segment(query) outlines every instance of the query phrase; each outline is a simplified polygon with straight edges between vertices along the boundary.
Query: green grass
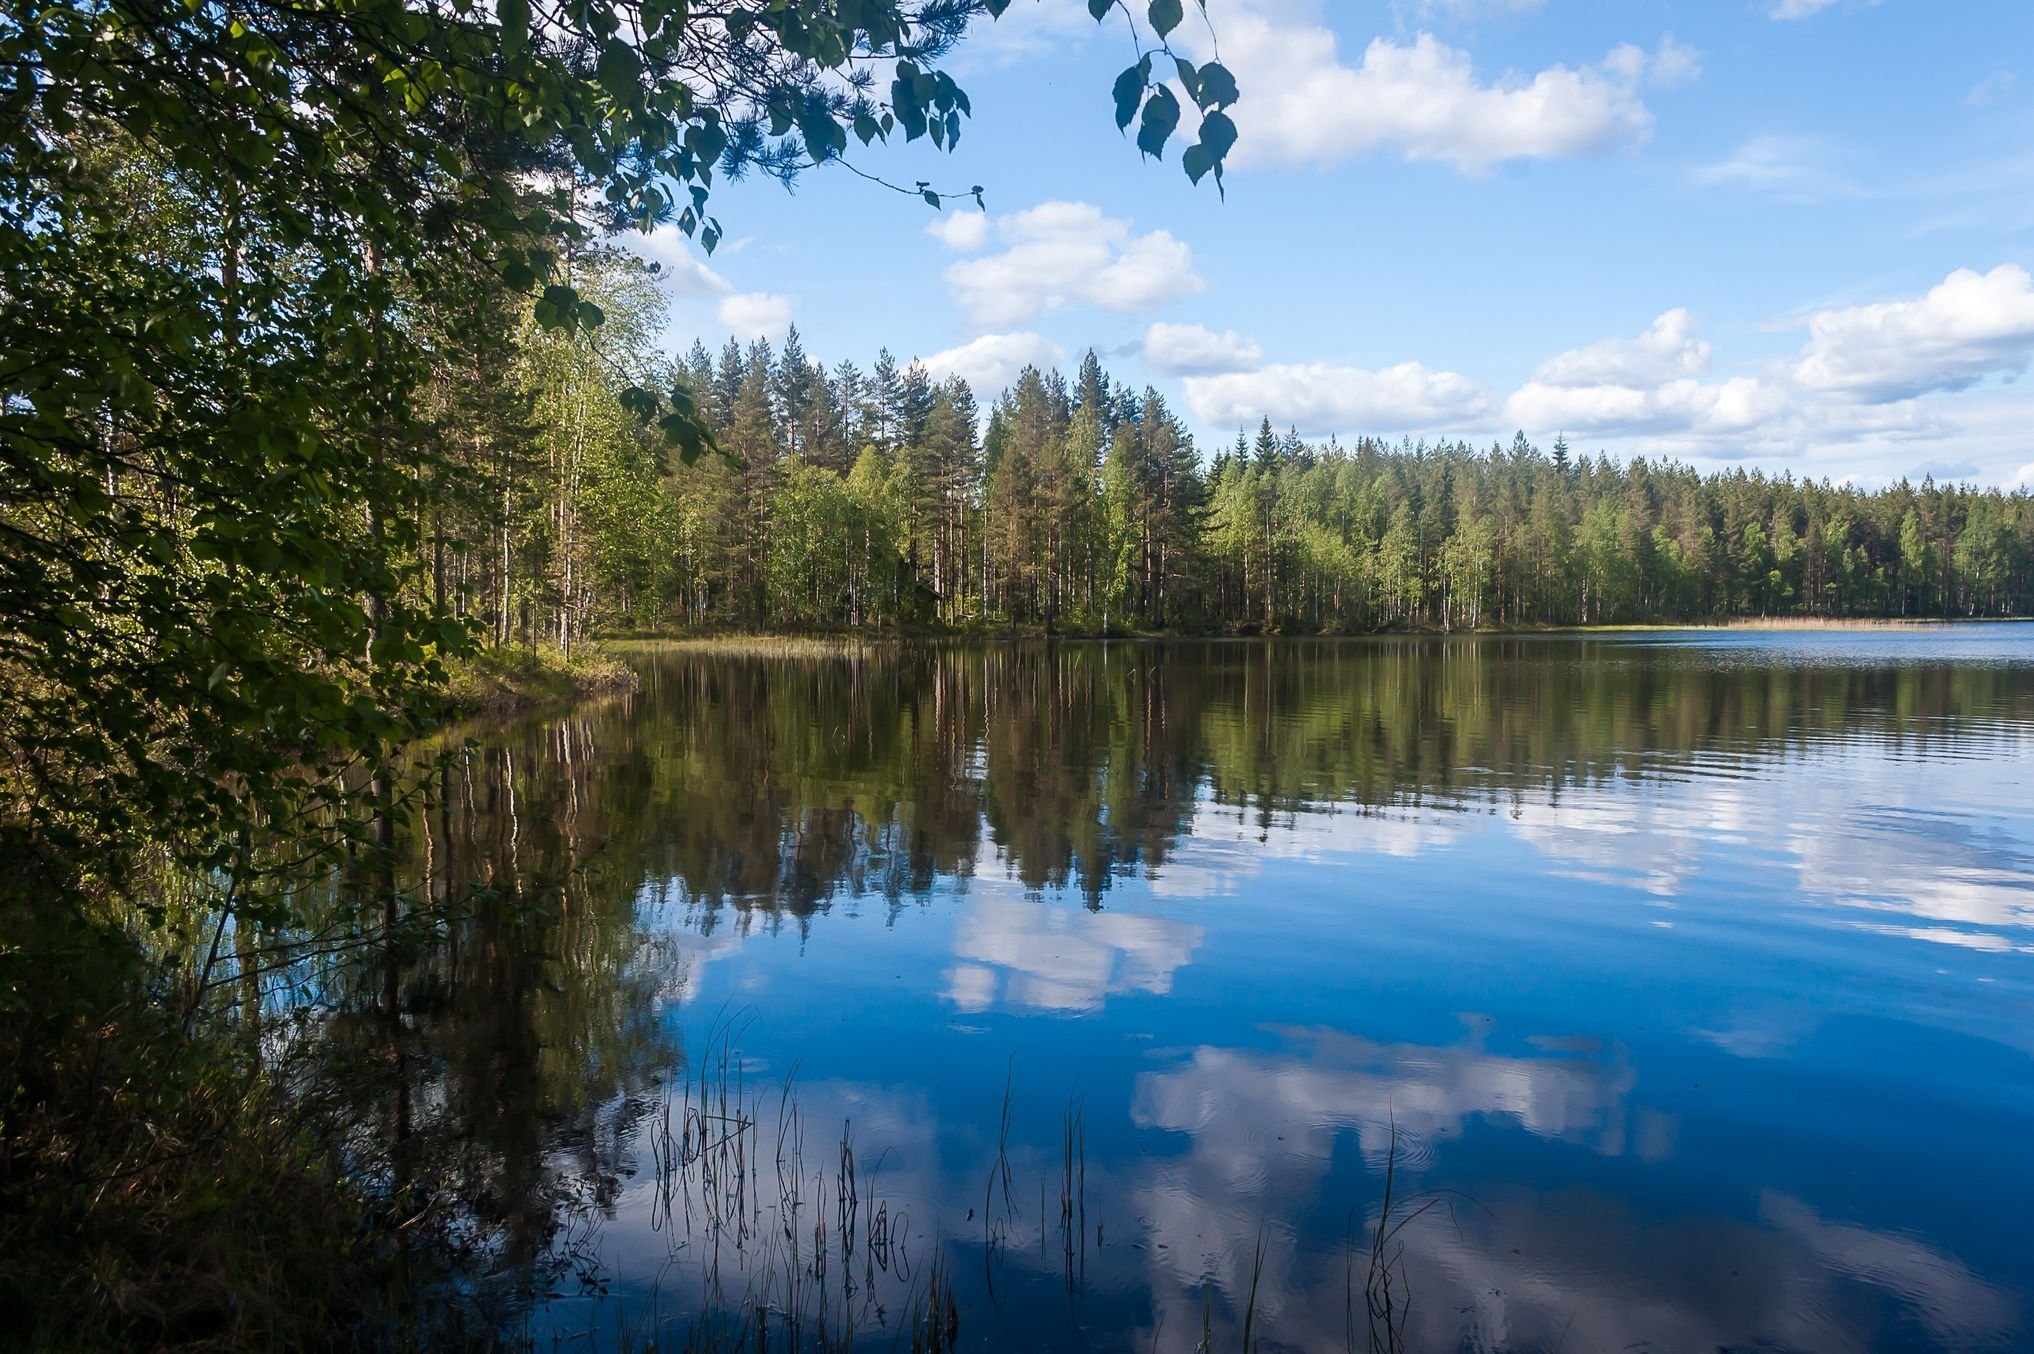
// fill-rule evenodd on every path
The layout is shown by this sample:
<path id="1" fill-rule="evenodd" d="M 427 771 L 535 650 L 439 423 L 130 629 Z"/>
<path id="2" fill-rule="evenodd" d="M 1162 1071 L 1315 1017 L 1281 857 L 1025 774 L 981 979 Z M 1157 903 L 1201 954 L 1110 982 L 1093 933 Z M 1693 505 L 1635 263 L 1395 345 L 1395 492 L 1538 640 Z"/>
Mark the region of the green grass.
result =
<path id="1" fill-rule="evenodd" d="M 616 641 L 610 646 L 618 653 L 681 653 L 766 658 L 833 658 L 860 655 L 896 645 L 897 638 L 851 634 L 818 634 L 814 635 L 758 633 L 639 639 Z"/>
<path id="2" fill-rule="evenodd" d="M 1863 617 L 1775 616 L 1771 617 L 1745 617 L 1706 622 L 1610 624 L 1556 628 L 1581 633 L 1634 633 L 1687 630 L 1746 631 L 1828 631 L 1833 632 L 1932 629 L 1956 626 L 2024 623 L 2024 618 L 1912 617 Z"/>
<path id="3" fill-rule="evenodd" d="M 453 709 L 460 715 L 498 714 L 610 692 L 634 689 L 638 679 L 634 669 L 608 646 L 578 648 L 569 657 L 552 647 L 487 649 L 452 662 L 448 692 Z"/>

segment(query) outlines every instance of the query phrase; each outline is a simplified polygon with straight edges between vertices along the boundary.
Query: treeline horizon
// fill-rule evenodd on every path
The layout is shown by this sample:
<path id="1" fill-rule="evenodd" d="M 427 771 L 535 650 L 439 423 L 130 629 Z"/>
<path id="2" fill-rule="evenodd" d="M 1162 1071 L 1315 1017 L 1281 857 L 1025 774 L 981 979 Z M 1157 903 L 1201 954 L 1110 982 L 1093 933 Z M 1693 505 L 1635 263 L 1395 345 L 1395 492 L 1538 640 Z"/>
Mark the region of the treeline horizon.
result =
<path id="1" fill-rule="evenodd" d="M 695 343 L 674 361 L 653 350 L 665 303 L 648 270 L 614 255 L 588 264 L 579 286 L 609 311 L 598 342 L 532 330 L 494 397 L 521 412 L 466 424 L 453 407 L 473 390 L 447 395 L 446 455 L 466 459 L 466 492 L 439 510 L 434 533 L 436 602 L 486 625 L 495 642 L 573 644 L 596 633 L 884 628 L 1041 629 L 1049 632 L 1350 633 L 1772 618 L 2001 617 L 2034 613 L 2034 502 L 2025 491 L 1907 480 L 1877 490 L 1740 469 L 1704 473 L 1676 460 L 1578 455 L 1562 439 L 1543 451 L 1523 435 L 1482 448 L 1460 439 L 1313 441 L 1263 422 L 1210 449 L 1199 444 L 1157 390 L 1114 380 L 1091 350 L 1071 375 L 1031 368 L 993 395 L 881 351 L 869 368 L 811 358 L 795 325 L 781 341 Z M 658 379 L 689 387 L 722 455 L 667 465 L 622 398 L 629 383 Z"/>

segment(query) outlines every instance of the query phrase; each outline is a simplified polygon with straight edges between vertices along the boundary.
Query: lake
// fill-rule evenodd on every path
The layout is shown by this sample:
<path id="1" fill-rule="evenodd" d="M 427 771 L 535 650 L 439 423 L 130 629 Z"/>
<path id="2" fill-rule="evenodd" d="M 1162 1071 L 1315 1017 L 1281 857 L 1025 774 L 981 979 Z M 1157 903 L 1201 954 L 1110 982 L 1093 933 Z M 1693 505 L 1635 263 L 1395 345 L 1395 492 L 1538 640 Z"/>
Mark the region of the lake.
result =
<path id="1" fill-rule="evenodd" d="M 640 691 L 487 733 L 441 785 L 412 856 L 442 896 L 484 885 L 536 908 L 480 907 L 404 971 L 398 1169 L 456 1197 L 462 1292 L 539 1346 L 1079 1350 L 1989 1350 L 2034 1344 L 2034 675 L 2034 627 L 1983 626 L 1870 633 L 1665 632 L 1583 637 L 1043 644 L 879 649 L 858 657 L 766 659 L 646 649 Z"/>

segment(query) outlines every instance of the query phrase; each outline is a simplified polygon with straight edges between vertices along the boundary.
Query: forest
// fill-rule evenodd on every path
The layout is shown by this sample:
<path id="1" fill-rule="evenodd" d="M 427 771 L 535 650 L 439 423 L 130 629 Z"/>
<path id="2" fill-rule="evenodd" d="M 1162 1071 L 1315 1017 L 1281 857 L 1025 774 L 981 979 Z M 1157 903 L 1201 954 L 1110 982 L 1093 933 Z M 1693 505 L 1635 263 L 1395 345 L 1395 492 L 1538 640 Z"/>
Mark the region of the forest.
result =
<path id="1" fill-rule="evenodd" d="M 769 190 L 808 171 L 857 175 L 880 211 L 979 209 L 989 189 L 962 179 L 890 179 L 885 150 L 950 158 L 975 111 L 947 60 L 966 38 L 994 41 L 1011 0 L 730 0 L 707 8 L 652 0 L 22 0 L 0 7 L 0 1338 L 37 1348 L 413 1348 L 438 1315 L 408 1287 L 458 1240 L 424 1240 L 429 1201 L 406 1185 L 404 1161 L 365 1155 L 324 1080 L 297 1079 L 289 1033 L 263 1019 L 266 987 L 309 960 L 347 966 L 323 991 L 357 980 L 375 1003 L 356 1027 L 379 1056 L 396 1057 L 419 1000 L 391 976 L 482 899 L 513 922 L 542 906 L 521 880 L 467 880 L 442 906 L 397 882 L 398 842 L 430 801 L 456 674 L 495 638 L 578 638 L 642 569 L 618 525 L 667 513 L 670 480 L 723 460 L 690 388 L 648 369 L 655 310 L 640 279 L 608 265 L 615 235 L 669 228 L 712 254 L 725 186 L 746 178 Z M 1130 65 L 1098 90 L 1097 129 L 1216 194 L 1234 138 L 1235 77 L 1170 46 L 1185 16 L 1180 0 L 1090 4 Z"/>
<path id="2" fill-rule="evenodd" d="M 2034 612 L 2034 510 L 2027 497 L 1928 483 L 1878 492 L 1511 445 L 1312 443 L 1265 426 L 1200 446 L 1158 393 L 1120 385 L 1095 360 L 984 392 L 887 355 L 824 367 L 798 337 L 674 354 L 660 278 L 617 241 L 669 226 L 712 254 L 726 186 L 852 171 L 881 212 L 978 211 L 995 185 L 883 177 L 886 146 L 954 151 L 975 112 L 947 60 L 964 40 L 991 40 L 1011 0 L 233 0 L 16 0 L 0 10 L 0 1309 L 0 1331 L 37 1347 L 484 1347 L 476 1332 L 431 1330 L 430 1281 L 462 1244 L 406 1154 L 411 1036 L 444 997 L 423 975 L 438 961 L 502 965 L 504 989 L 526 981 L 559 884 L 497 869 L 407 872 L 419 828 L 451 805 L 455 673 L 504 650 L 576 651 L 603 635 L 764 630 L 1345 633 L 1764 615 L 1985 616 Z M 1182 0 L 1089 0 L 1130 64 L 1093 101 L 1102 142 L 1186 175 L 1214 210 L 1243 92 L 1225 67 L 1174 51 Z M 299 979 L 311 997 L 277 1018 L 269 995 Z M 351 1048 L 312 1078 L 301 1054 Z"/>
<path id="3" fill-rule="evenodd" d="M 611 317 L 593 336 L 551 338 L 531 329 L 494 395 L 514 412 L 445 432 L 462 491 L 431 531 L 434 599 L 490 624 L 496 641 L 572 643 L 602 633 L 888 627 L 1100 633 L 1352 633 L 1723 620 L 1738 617 L 1996 617 L 2034 612 L 2034 502 L 2026 495 L 1925 481 L 1875 491 L 1754 471 L 1703 474 L 1676 462 L 1587 456 L 1560 439 L 1543 452 L 1524 436 L 1484 448 L 1455 439 L 1310 441 L 1263 424 L 1202 448 L 1158 391 L 1114 381 L 1091 350 L 1072 375 L 1027 369 L 1008 390 L 982 392 L 881 351 L 868 367 L 809 356 L 795 325 L 784 338 L 661 354 L 662 308 L 655 277 L 628 256 L 590 259 L 578 283 Z M 693 392 L 719 453 L 684 467 L 665 463 L 623 407 L 624 381 L 675 383 Z"/>

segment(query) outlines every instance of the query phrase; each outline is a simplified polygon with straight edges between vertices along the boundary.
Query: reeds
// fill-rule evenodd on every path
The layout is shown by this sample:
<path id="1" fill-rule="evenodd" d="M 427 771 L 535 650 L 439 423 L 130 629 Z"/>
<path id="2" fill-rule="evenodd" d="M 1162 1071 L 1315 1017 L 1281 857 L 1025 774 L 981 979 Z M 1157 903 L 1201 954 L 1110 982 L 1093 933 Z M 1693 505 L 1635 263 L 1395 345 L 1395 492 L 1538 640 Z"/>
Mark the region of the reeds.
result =
<path id="1" fill-rule="evenodd" d="M 1062 1245 L 1063 1277 L 1068 1293 L 1078 1293 L 1086 1282 L 1086 1149 L 1084 1109 L 1080 1102 L 1070 1098 L 1063 1118 L 1062 1133 L 1062 1166 L 1059 1201 L 1059 1229 Z"/>
<path id="2" fill-rule="evenodd" d="M 1489 1212 L 1479 1201 L 1458 1191 L 1443 1189 L 1423 1191 L 1401 1201 L 1396 1198 L 1398 1132 L 1393 1118 L 1383 1192 L 1371 1237 L 1365 1286 L 1366 1334 L 1369 1354 L 1404 1354 L 1406 1328 L 1412 1296 L 1404 1274 L 1404 1246 L 1398 1239 L 1405 1228 L 1431 1212 L 1443 1211 L 1459 1233 L 1454 1206 L 1459 1200 Z M 1353 1315 L 1349 1321 L 1348 1340 L 1352 1354 L 1355 1346 Z M 1353 1246 L 1349 1306 L 1353 1313 Z"/>
<path id="3" fill-rule="evenodd" d="M 945 1354 L 957 1349 L 965 1309 L 953 1281 L 956 1249 L 936 1233 L 915 1244 L 909 1210 L 884 1195 L 846 1117 L 811 1162 L 807 1117 L 795 1091 L 795 1070 L 766 1095 L 750 1085 L 732 1043 L 741 1026 L 717 1022 L 684 1081 L 670 1090 L 648 1133 L 655 1174 L 654 1223 L 667 1237 L 666 1275 L 689 1271 L 695 1278 L 681 1293 L 665 1294 L 661 1274 L 654 1298 L 614 1348 L 680 1348 L 706 1354 L 823 1354 L 876 1348 Z M 1412 1297 L 1406 1273 L 1404 1231 L 1433 1212 L 1455 1222 L 1457 1203 L 1481 1204 L 1452 1190 L 1401 1192 L 1399 1135 L 1394 1121 L 1380 1197 L 1360 1231 L 1352 1211 L 1345 1255 L 1345 1341 L 1350 1354 L 1405 1354 Z M 1037 1224 L 1042 1272 L 1055 1239 L 1062 1282 L 1071 1301 L 1087 1293 L 1089 1207 L 1085 1104 L 1071 1095 L 1060 1112 L 1056 1202 L 1050 1175 L 1041 1179 Z M 1015 1073 L 1007 1075 L 981 1207 L 982 1284 L 996 1304 L 999 1262 L 1021 1230 L 1012 1146 Z M 1203 1287 L 1198 1352 L 1232 1348 L 1254 1354 L 1267 1340 L 1267 1300 L 1276 1292 L 1270 1227 L 1260 1224 L 1250 1258 L 1247 1287 L 1227 1297 L 1236 1324 L 1217 1330 L 1214 1279 Z M 683 1315 L 661 1317 L 665 1305 Z"/>
<path id="4" fill-rule="evenodd" d="M 633 654 L 675 653 L 775 659 L 838 658 L 860 656 L 893 646 L 903 641 L 856 634 L 822 635 L 754 634 L 730 634 L 622 640 L 613 641 L 609 646 L 618 653 Z"/>
<path id="5" fill-rule="evenodd" d="M 795 1071 L 777 1087 L 768 1151 L 764 1146 L 767 1097 L 751 1089 L 732 1043 L 738 1029 L 717 1022 L 693 1073 L 665 1103 L 650 1140 L 655 1179 L 652 1224 L 667 1235 L 667 1271 L 684 1267 L 698 1279 L 683 1348 L 704 1351 L 832 1351 L 853 1349 L 870 1333 L 929 1352 L 952 1349 L 960 1316 L 939 1246 L 923 1268 L 913 1263 L 909 1215 L 900 1205 L 877 1195 L 874 1170 L 864 1165 L 855 1147 L 852 1120 L 845 1120 L 822 1164 L 807 1162 L 807 1119 L 794 1090 Z"/>

